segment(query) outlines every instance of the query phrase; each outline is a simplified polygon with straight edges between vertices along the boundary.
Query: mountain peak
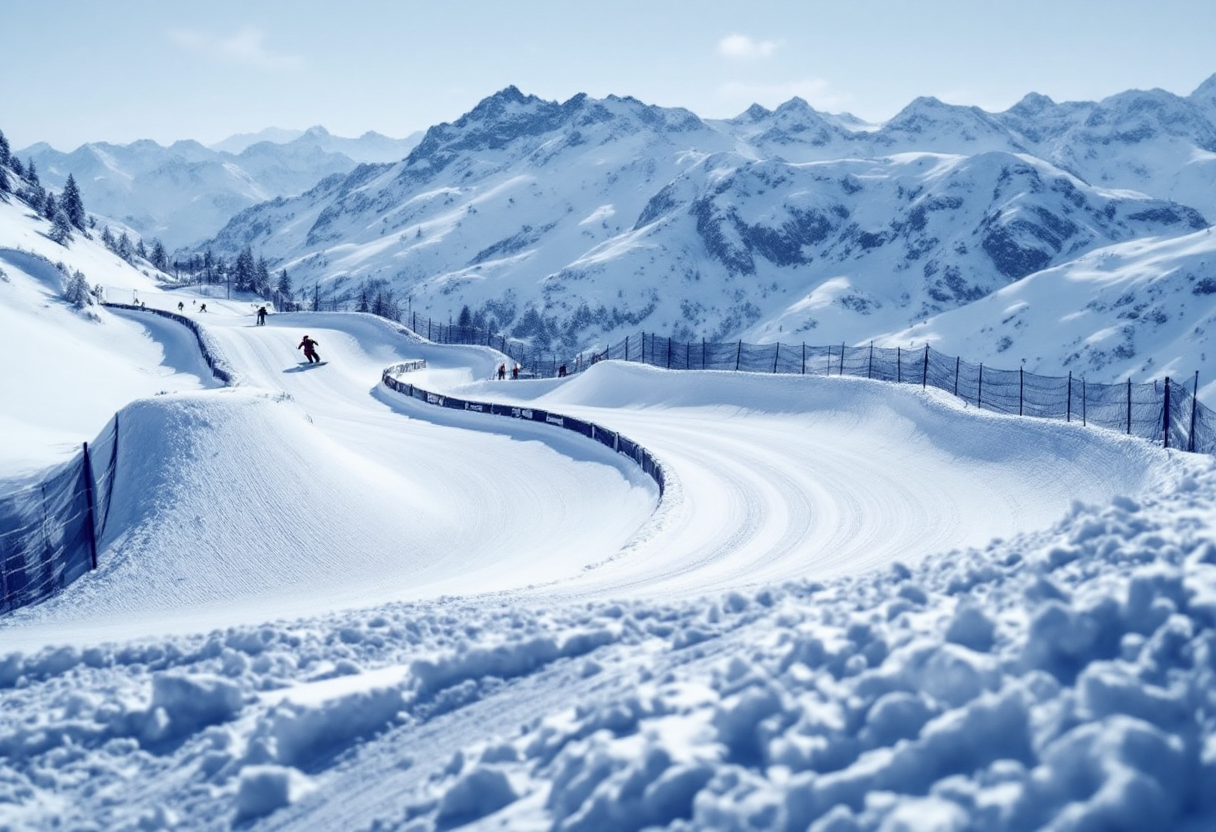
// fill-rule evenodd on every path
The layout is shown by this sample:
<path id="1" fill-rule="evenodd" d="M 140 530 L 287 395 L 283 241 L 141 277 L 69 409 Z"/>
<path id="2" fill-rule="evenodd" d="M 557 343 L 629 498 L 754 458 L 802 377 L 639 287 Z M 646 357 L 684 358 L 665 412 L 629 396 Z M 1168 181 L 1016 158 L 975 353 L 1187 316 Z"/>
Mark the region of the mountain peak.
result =
<path id="1" fill-rule="evenodd" d="M 1203 82 L 1193 91 L 1189 97 L 1192 101 L 1203 104 L 1212 105 L 1216 105 L 1216 74 L 1213 74 Z"/>
<path id="2" fill-rule="evenodd" d="M 1036 92 L 1032 92 L 1027 94 L 1008 110 L 1018 115 L 1029 116 L 1041 113 L 1054 107 L 1056 103 L 1048 96 Z"/>
<path id="3" fill-rule="evenodd" d="M 759 121 L 770 115 L 773 112 L 757 103 L 753 103 L 739 118 L 741 119 L 745 117 L 748 120 L 754 122 Z"/>

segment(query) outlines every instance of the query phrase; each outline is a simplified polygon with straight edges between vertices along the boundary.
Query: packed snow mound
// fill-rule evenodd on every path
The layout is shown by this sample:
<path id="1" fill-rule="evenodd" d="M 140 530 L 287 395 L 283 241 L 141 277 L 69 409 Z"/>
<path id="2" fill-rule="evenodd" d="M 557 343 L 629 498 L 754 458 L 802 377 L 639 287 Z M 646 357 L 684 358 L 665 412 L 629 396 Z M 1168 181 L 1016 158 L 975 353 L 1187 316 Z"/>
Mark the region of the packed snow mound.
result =
<path id="1" fill-rule="evenodd" d="M 110 827 L 221 829 L 236 821 L 258 829 L 373 828 L 457 828 L 814 830 L 971 829 L 1205 829 L 1216 820 L 1211 739 L 1216 733 L 1216 472 L 1210 467 L 1158 496 L 1074 507 L 1051 530 L 833 581 L 804 581 L 689 600 L 522 606 L 513 599 L 412 604 L 128 645 L 50 648 L 0 659 L 7 720 L 0 730 L 6 773 L 0 787 L 9 822 L 19 829 L 88 822 Z"/>
<path id="2" fill-rule="evenodd" d="M 397 453 L 381 448 L 368 455 L 327 430 L 330 418 L 310 415 L 291 394 L 244 387 L 211 394 L 182 394 L 138 401 L 118 413 L 118 474 L 99 558 L 100 567 L 53 599 L 4 618 L 5 641 L 99 640 L 173 631 L 198 631 L 229 622 L 301 615 L 398 599 L 523 588 L 538 581 L 575 577 L 586 564 L 615 552 L 644 520 L 654 504 L 654 489 L 621 458 L 588 442 L 567 455 L 560 436 L 549 447 L 541 430 L 507 423 L 500 432 L 408 424 L 409 402 L 402 399 L 400 414 L 368 396 L 369 405 L 397 423 Z M 504 483 L 513 484 L 521 500 L 534 499 L 543 507 L 516 522 L 496 523 L 498 512 L 488 512 Z M 519 482 L 496 476 L 476 459 L 477 453 L 516 455 Z M 438 449 L 419 451 L 411 443 L 422 441 L 433 446 L 459 442 L 462 434 L 473 450 L 466 461 Z M 610 514 L 595 512 L 583 495 L 590 493 L 610 498 L 619 508 Z M 575 552 L 560 544 L 577 527 L 593 532 Z M 552 530 L 519 538 L 536 521 Z"/>

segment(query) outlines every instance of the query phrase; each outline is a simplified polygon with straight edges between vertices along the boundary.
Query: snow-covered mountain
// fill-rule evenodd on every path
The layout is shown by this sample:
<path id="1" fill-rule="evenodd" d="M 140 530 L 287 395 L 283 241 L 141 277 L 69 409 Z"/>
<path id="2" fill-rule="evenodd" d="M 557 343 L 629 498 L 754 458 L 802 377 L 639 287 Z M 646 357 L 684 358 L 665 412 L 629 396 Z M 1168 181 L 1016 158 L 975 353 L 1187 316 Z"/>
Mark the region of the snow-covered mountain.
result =
<path id="1" fill-rule="evenodd" d="M 1216 391 L 1212 370 L 1216 354 L 1210 334 L 1216 324 L 1216 235 L 1206 229 L 1188 235 L 1139 239 L 1098 249 L 1064 264 L 1037 272 L 965 307 L 941 314 L 878 340 L 892 344 L 929 343 L 945 352 L 965 356 L 971 361 L 1056 375 L 1066 372 L 1098 379 L 1131 377 L 1138 380 L 1168 376 L 1189 382 L 1192 373 L 1200 372 L 1200 395 Z"/>
<path id="2" fill-rule="evenodd" d="M 239 210 L 273 198 L 299 194 L 327 175 L 352 171 L 359 163 L 402 159 L 421 137 L 395 140 L 371 132 L 355 140 L 333 136 L 320 126 L 292 136 L 291 131 L 270 131 L 248 137 L 235 137 L 220 144 L 220 149 L 206 147 L 194 141 L 178 141 L 167 147 L 146 139 L 125 145 L 90 142 L 69 153 L 59 152 L 43 142 L 15 153 L 21 160 L 33 160 L 44 183 L 60 189 L 70 173 L 76 178 L 90 212 L 121 222 L 148 239 L 158 238 L 171 248 L 192 244 L 215 233 Z"/>
<path id="3" fill-rule="evenodd" d="M 446 319 L 468 306 L 478 320 L 544 344 L 588 345 L 643 328 L 673 337 L 856 343 L 966 305 L 1042 269 L 1061 266 L 1097 248 L 1141 238 L 1190 235 L 1216 216 L 1216 192 L 1194 184 L 1216 170 L 1216 109 L 1208 82 L 1187 99 L 1155 91 L 1124 93 L 1098 103 L 1058 104 L 1033 95 L 1001 114 L 919 98 L 885 124 L 875 126 L 819 113 L 797 98 L 771 111 L 755 105 L 734 120 L 704 121 L 686 110 L 651 107 L 631 98 L 577 96 L 563 103 L 544 101 L 510 87 L 486 99 L 457 122 L 435 126 L 405 160 L 330 177 L 302 196 L 251 207 L 237 216 L 209 245 L 232 254 L 248 244 L 290 271 L 299 285 L 341 298 L 373 279 L 395 286 L 415 312 Z"/>

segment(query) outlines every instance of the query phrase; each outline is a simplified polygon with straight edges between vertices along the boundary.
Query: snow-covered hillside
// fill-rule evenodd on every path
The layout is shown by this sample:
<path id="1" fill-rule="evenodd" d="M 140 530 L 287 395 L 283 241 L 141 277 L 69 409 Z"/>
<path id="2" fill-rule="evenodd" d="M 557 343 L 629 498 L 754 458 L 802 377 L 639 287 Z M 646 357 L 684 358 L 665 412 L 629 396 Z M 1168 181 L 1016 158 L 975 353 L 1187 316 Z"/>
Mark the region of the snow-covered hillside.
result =
<path id="1" fill-rule="evenodd" d="M 394 161 L 405 157 L 420 137 L 395 140 L 371 132 L 355 140 L 330 135 L 323 127 L 314 127 L 284 142 L 279 134 L 247 143 L 238 138 L 210 149 L 194 141 L 178 141 L 167 147 L 147 139 L 122 146 L 102 142 L 88 143 L 67 154 L 42 143 L 14 152 L 23 161 L 33 160 L 44 183 L 61 189 L 69 173 L 75 177 L 91 212 L 126 225 L 146 239 L 159 238 L 170 248 L 193 244 L 214 234 L 237 212 L 255 203 L 300 194 L 328 175 L 351 172 L 358 164 Z"/>
<path id="2" fill-rule="evenodd" d="M 91 286 L 108 285 L 113 300 L 130 302 L 155 286 L 154 280 L 117 257 L 98 242 L 78 234 L 67 248 L 49 240 L 50 225 L 12 197 L 0 201 L 0 323 L 6 360 L 0 362 L 0 386 L 7 404 L 0 413 L 0 433 L 7 437 L 0 445 L 0 471 L 9 476 L 16 471 L 40 469 L 53 459 L 69 457 L 94 436 L 119 408 L 134 399 L 169 391 L 196 390 L 216 386 L 189 332 L 163 321 L 139 325 L 100 311 L 95 305 L 79 311 L 62 300 L 65 275 L 80 272 Z"/>
<path id="3" fill-rule="evenodd" d="M 405 161 L 329 179 L 302 196 L 242 211 L 211 244 L 229 254 L 249 245 L 292 273 L 297 286 L 319 286 L 321 296 L 353 299 L 362 285 L 389 285 L 419 313 L 446 320 L 468 306 L 478 322 L 545 345 L 587 346 L 642 329 L 681 338 L 857 344 L 968 304 L 1042 269 L 1064 265 L 1095 249 L 1135 239 L 1185 235 L 1206 227 L 1216 210 L 1207 182 L 1216 168 L 1216 110 L 1207 83 L 1186 99 L 1155 91 L 1125 93 L 1097 103 L 1058 104 L 1034 95 L 1002 114 L 918 99 L 884 125 L 860 125 L 817 112 L 798 99 L 771 111 L 755 106 L 736 119 L 706 122 L 685 110 L 657 108 L 625 97 L 547 102 L 509 88 L 487 99 L 454 123 L 435 126 Z M 1045 366 L 1062 367 L 1068 354 L 1043 356 Z"/>
<path id="4" fill-rule="evenodd" d="M 935 348 L 993 366 L 1024 367 L 1027 371 L 1054 374 L 1069 370 L 1079 377 L 1144 379 L 1169 377 L 1189 383 L 1193 374 L 1199 372 L 1200 396 L 1211 400 L 1216 383 L 1209 358 L 1216 362 L 1216 347 L 1210 335 L 1216 322 L 1216 237 L 1207 229 L 1180 237 L 1146 238 L 1098 249 L 1066 264 L 1035 273 L 963 308 L 938 315 L 906 329 L 878 337 L 880 341 L 896 344 L 932 344 Z"/>
<path id="5" fill-rule="evenodd" d="M 431 346 L 370 315 L 283 314 L 257 327 L 248 303 L 210 299 L 207 314 L 186 303 L 242 379 L 237 388 L 168 392 L 123 405 L 120 471 L 98 568 L 49 602 L 0 617 L 0 826 L 17 832 L 58 826 L 133 829 L 697 829 L 841 830 L 1210 827 L 1216 620 L 1216 475 L 1211 462 L 1096 429 L 979 413 L 929 391 L 852 379 L 665 371 L 607 361 L 570 380 L 486 382 L 498 356 L 484 348 Z M 662 501 L 629 460 L 551 427 L 431 407 L 377 386 L 380 368 L 406 357 L 428 361 L 416 379 L 434 389 L 581 415 L 633 435 L 658 455 L 669 478 Z M 97 310 L 90 350 L 173 379 L 190 379 L 171 326 L 148 313 Z M 48 372 L 27 372 L 0 409 L 21 415 L 32 398 L 48 403 L 81 435 L 100 427 L 73 386 Z M 50 295 L 11 318 L 42 313 L 27 363 L 41 369 L 79 317 Z M 38 269 L 18 261 L 0 289 L 17 297 L 42 292 Z M 327 365 L 301 368 L 294 346 L 303 330 L 319 339 Z M 147 305 L 171 310 L 190 296 L 138 283 L 130 283 Z M 111 332 L 122 325 L 166 346 L 160 364 Z M 20 419 L 8 436 L 53 460 L 60 453 Z M 0 483 L 27 479 L 0 461 Z M 41 220 L 5 216 L 36 235 Z"/>

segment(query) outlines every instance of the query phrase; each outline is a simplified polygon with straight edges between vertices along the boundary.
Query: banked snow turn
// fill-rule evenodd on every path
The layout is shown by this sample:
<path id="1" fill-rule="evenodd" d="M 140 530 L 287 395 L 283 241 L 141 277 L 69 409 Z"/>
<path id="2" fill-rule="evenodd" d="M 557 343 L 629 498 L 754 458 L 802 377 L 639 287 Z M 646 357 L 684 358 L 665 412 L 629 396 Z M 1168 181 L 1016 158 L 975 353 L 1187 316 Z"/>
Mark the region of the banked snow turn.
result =
<path id="1" fill-rule="evenodd" d="M 556 598 L 684 597 L 790 580 L 831 578 L 1046 527 L 1076 500 L 1095 502 L 1146 491 L 1178 476 L 1181 458 L 1115 434 L 970 412 L 942 396 L 862 380 L 755 376 L 710 372 L 672 373 L 609 361 L 568 380 L 487 381 L 500 358 L 488 349 L 434 346 L 366 314 L 274 315 L 260 328 L 242 304 L 211 301 L 209 313 L 195 313 L 240 379 L 236 388 L 140 400 L 123 411 L 122 476 L 97 572 L 49 603 L 15 615 L 5 626 L 16 645 L 197 630 L 392 602 L 507 592 Z M 549 426 L 433 407 L 393 392 L 377 382 L 385 366 L 425 358 L 428 367 L 410 375 L 420 387 L 466 398 L 542 408 L 616 429 L 653 452 L 667 475 L 666 496 L 631 461 L 592 441 Z M 305 332 L 317 340 L 327 367 L 300 367 L 294 347 Z M 177 300 L 166 295 L 146 298 L 168 310 Z"/>

